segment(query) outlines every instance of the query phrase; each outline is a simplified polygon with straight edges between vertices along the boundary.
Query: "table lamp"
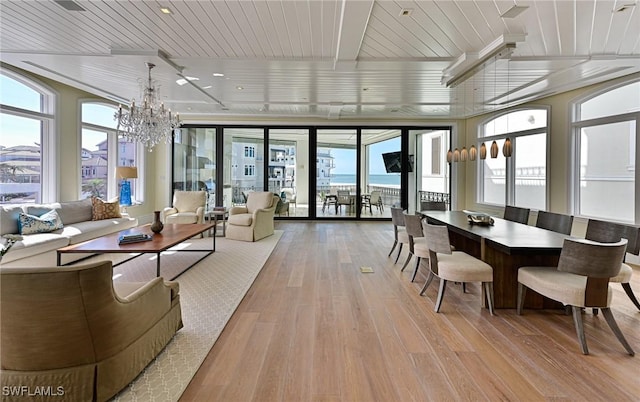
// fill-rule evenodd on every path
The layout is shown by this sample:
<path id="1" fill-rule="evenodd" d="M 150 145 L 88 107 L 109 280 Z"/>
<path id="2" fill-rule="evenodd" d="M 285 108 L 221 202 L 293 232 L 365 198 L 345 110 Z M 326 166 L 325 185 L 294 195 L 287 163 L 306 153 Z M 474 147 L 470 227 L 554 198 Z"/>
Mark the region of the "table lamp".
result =
<path id="1" fill-rule="evenodd" d="M 132 167 L 118 166 L 116 169 L 116 176 L 121 179 L 120 190 L 120 194 L 119 201 L 121 206 L 128 206 L 132 205 L 131 192 L 131 187 L 129 179 L 137 178 L 137 167 Z"/>

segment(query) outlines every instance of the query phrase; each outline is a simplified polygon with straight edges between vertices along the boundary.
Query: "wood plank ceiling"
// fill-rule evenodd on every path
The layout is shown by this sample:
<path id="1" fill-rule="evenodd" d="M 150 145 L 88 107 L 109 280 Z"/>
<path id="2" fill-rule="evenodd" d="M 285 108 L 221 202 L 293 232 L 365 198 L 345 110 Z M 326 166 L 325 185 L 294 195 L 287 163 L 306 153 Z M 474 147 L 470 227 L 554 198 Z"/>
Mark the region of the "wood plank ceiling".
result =
<path id="1" fill-rule="evenodd" d="M 0 61 L 60 81 L 118 102 L 140 97 L 140 80 L 147 76 L 145 61 L 156 63 L 152 75 L 159 85 L 166 104 L 187 119 L 202 119 L 260 117 L 355 120 L 386 119 L 459 118 L 483 113 L 545 96 L 640 71 L 640 7 L 631 0 L 572 0 L 534 1 L 492 0 L 452 1 L 326 0 L 322 1 L 244 0 L 215 1 L 211 0 L 56 1 L 4 0 L 0 3 Z M 493 58 L 490 53 L 507 44 L 514 44 L 511 54 Z M 500 17 L 516 4 L 524 11 L 512 18 Z M 180 86 L 175 81 L 186 77 L 198 78 Z M 172 12 L 164 15 L 159 8 L 166 7 Z M 79 6 L 83 11 L 68 10 Z"/>

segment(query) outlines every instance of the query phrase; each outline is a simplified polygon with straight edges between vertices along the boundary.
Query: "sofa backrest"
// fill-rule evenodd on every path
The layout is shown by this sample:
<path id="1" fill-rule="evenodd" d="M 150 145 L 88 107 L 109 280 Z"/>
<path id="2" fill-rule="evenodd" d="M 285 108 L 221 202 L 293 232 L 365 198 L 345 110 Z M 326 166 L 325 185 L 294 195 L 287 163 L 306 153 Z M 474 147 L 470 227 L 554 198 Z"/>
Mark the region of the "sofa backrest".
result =
<path id="1" fill-rule="evenodd" d="M 19 214 L 24 212 L 24 211 L 21 205 L 9 205 L 0 207 L 0 235 L 11 234 L 18 234 L 19 232 L 18 224 Z"/>
<path id="2" fill-rule="evenodd" d="M 0 324 L 0 361 L 3 369 L 18 370 L 44 370 L 90 364 L 97 360 L 85 304 L 87 297 L 94 297 L 97 288 L 92 288 L 89 278 L 102 275 L 107 276 L 111 280 L 112 270 L 110 260 L 82 266 L 26 269 L 20 268 L 5 268 L 0 271 L 0 304 L 2 320 Z"/>
<path id="3" fill-rule="evenodd" d="M 267 209 L 274 205 L 274 199 L 279 197 L 270 192 L 252 192 L 248 194 L 246 205 L 248 212 L 252 213 L 258 209 Z"/>
<path id="4" fill-rule="evenodd" d="M 65 226 L 79 222 L 92 221 L 93 211 L 91 198 L 87 198 L 87 199 L 75 201 L 38 205 L 40 204 L 26 205 L 24 207 L 26 213 L 31 215 L 40 216 L 54 208 Z"/>

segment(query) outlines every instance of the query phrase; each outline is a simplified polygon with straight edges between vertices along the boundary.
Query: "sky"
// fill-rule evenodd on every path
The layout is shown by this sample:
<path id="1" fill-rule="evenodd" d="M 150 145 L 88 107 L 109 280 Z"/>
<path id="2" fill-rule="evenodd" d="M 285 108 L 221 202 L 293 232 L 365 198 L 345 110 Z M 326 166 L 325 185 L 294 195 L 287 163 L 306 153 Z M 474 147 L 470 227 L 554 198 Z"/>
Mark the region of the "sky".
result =
<path id="1" fill-rule="evenodd" d="M 401 147 L 400 141 L 400 137 L 396 137 L 391 139 L 370 145 L 370 150 L 371 160 L 369 168 L 369 174 L 387 174 L 382 157 L 382 153 L 400 151 Z M 356 149 L 331 149 L 331 155 L 335 158 L 334 161 L 336 168 L 332 170 L 332 174 L 345 174 L 356 175 Z"/>

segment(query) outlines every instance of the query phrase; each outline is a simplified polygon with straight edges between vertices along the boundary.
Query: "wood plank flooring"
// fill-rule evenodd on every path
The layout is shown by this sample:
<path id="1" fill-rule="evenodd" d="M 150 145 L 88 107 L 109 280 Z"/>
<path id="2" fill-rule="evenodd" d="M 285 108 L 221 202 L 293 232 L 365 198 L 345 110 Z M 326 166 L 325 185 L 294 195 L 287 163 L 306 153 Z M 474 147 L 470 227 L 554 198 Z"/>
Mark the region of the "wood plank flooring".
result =
<path id="1" fill-rule="evenodd" d="M 275 226 L 285 232 L 277 247 L 183 395 L 181 401 L 382 401 L 507 400 L 640 401 L 640 315 L 618 284 L 614 284 L 613 312 L 622 331 L 639 356 L 629 357 L 608 327 L 602 315 L 584 314 L 585 333 L 591 355 L 585 357 L 580 351 L 571 316 L 560 311 L 526 310 L 520 317 L 511 309 L 499 310 L 493 318 L 481 305 L 479 284 L 468 284 L 464 295 L 459 285 L 448 285 L 440 314 L 433 311 L 438 285 L 436 279 L 422 298 L 418 293 L 426 278 L 419 274 L 414 283 L 410 282 L 415 263 L 400 273 L 407 251 L 403 250 L 397 265 L 388 255 L 393 241 L 391 222 L 281 222 Z M 640 297 L 640 271 L 635 270 L 632 286 Z M 360 266 L 373 266 L 374 273 L 360 273 Z"/>

